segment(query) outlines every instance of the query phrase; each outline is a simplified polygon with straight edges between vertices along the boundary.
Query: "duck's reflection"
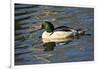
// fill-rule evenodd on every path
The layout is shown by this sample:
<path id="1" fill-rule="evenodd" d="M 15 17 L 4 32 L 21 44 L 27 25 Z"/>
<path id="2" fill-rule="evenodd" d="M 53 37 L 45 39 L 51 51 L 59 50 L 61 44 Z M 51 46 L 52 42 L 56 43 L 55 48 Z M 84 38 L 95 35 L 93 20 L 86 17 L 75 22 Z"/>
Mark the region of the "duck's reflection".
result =
<path id="1" fill-rule="evenodd" d="M 53 51 L 56 45 L 56 43 L 54 42 L 47 42 L 49 43 L 44 43 L 43 45 L 44 47 L 44 51 Z"/>

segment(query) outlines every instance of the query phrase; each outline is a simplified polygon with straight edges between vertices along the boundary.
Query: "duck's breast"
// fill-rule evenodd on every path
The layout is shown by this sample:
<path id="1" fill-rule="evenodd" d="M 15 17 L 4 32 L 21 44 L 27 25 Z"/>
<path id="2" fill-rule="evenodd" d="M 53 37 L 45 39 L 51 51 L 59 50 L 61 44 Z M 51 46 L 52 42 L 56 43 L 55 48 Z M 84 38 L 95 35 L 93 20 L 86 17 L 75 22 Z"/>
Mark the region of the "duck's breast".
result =
<path id="1" fill-rule="evenodd" d="M 44 31 L 42 35 L 43 41 L 52 42 L 60 42 L 65 41 L 72 40 L 73 36 L 72 37 L 73 33 L 69 31 L 68 32 L 62 31 L 56 31 L 53 33 L 49 33 L 45 31 L 45 33 Z"/>

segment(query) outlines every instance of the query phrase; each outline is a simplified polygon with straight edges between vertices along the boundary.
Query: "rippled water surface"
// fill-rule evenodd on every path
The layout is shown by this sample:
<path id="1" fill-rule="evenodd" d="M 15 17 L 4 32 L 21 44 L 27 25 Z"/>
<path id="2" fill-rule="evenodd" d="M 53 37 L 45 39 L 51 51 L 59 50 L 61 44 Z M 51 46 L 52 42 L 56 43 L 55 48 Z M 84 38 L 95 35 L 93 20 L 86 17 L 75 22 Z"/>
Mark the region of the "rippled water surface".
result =
<path id="1" fill-rule="evenodd" d="M 94 59 L 94 38 L 94 9 L 92 8 L 87 8 L 73 7 L 69 7 L 51 6 L 47 6 L 35 5 L 19 4 L 15 4 L 15 65 L 19 65 L 34 64 L 39 64 L 52 63 L 69 62 L 86 61 L 90 61 Z M 42 32 L 45 30 L 40 30 L 36 31 L 36 30 L 38 27 L 43 21 L 44 20 L 48 20 L 52 22 L 53 23 L 55 27 L 65 25 L 63 26 L 68 26 L 76 29 L 81 28 L 87 31 L 85 32 L 91 34 L 91 36 L 83 36 L 79 39 L 74 39 L 72 42 L 63 44 L 56 44 L 56 45 L 53 51 L 43 51 L 41 47 L 42 47 L 43 43 L 41 38 Z M 40 49 L 35 48 L 37 47 L 40 47 Z M 51 45 L 53 45 L 52 43 Z"/>

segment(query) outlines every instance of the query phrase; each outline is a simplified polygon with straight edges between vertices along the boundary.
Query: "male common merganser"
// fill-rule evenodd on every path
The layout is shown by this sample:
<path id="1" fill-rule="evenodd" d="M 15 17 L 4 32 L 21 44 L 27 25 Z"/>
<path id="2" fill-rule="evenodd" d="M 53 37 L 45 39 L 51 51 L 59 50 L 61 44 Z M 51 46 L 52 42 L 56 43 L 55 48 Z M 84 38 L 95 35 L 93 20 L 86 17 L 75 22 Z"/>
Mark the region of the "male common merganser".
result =
<path id="1" fill-rule="evenodd" d="M 47 21 L 44 21 L 41 26 L 42 26 L 42 29 L 46 29 L 45 30 L 42 35 L 42 39 L 44 43 L 53 42 L 61 42 L 68 41 L 72 40 L 79 35 L 82 35 L 86 32 L 81 30 L 82 29 L 76 30 L 75 29 L 65 26 L 60 26 L 56 28 L 54 28 L 54 26 L 51 22 Z"/>

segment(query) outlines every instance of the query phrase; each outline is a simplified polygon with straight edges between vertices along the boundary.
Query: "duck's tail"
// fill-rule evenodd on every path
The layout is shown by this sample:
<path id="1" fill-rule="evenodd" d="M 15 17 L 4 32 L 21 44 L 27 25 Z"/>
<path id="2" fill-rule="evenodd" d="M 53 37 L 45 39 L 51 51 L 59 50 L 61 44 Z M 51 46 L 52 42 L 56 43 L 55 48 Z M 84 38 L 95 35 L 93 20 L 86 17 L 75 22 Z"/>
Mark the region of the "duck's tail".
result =
<path id="1" fill-rule="evenodd" d="M 76 32 L 75 37 L 76 35 L 79 39 L 80 36 L 91 36 L 91 34 L 86 32 L 88 31 L 87 30 L 79 29 L 77 29 Z"/>
<path id="2" fill-rule="evenodd" d="M 85 35 L 86 34 L 86 30 L 80 29 L 75 30 L 77 31 L 77 35 Z"/>

